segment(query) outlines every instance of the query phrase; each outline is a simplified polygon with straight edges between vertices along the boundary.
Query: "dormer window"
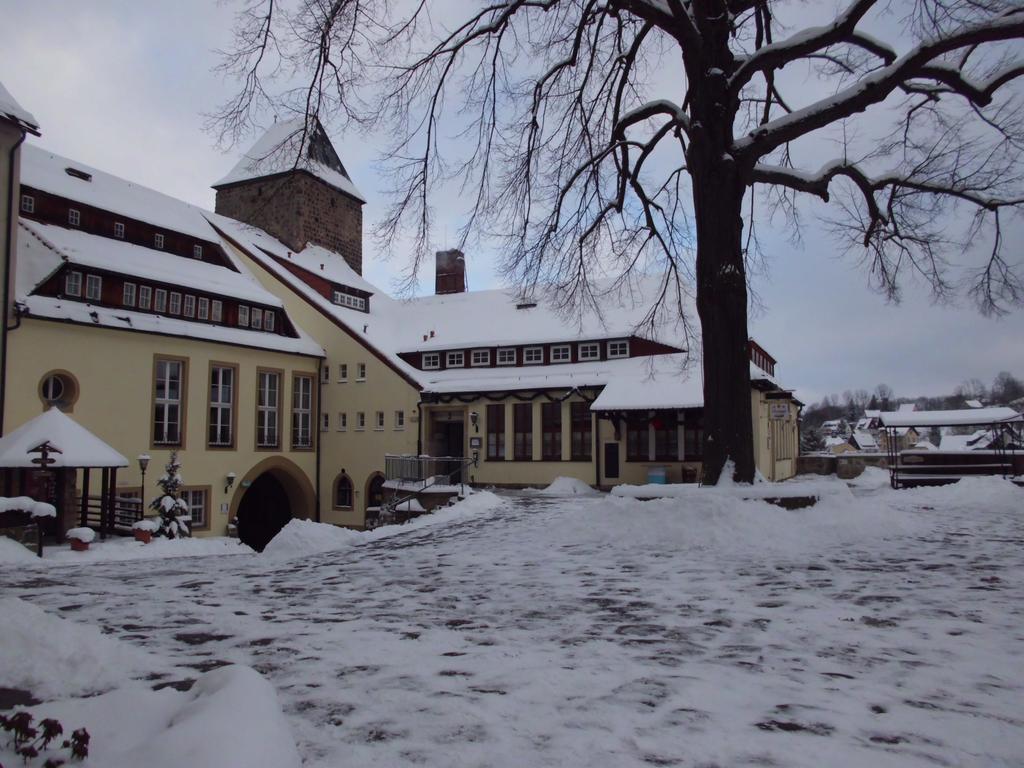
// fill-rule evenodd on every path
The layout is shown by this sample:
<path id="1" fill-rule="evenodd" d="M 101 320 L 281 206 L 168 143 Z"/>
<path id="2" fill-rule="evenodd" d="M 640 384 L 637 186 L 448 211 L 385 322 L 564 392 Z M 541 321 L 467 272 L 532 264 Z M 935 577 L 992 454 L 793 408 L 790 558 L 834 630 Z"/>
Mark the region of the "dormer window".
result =
<path id="1" fill-rule="evenodd" d="M 264 329 L 268 332 L 275 332 L 276 319 L 274 311 L 267 310 L 264 314 Z"/>
<path id="2" fill-rule="evenodd" d="M 202 245 L 193 245 L 193 258 L 201 260 L 203 256 L 203 249 Z"/>
<path id="3" fill-rule="evenodd" d="M 243 327 L 249 327 L 249 307 L 244 305 L 239 305 L 238 310 L 238 326 Z"/>
<path id="4" fill-rule="evenodd" d="M 222 322 L 222 317 L 223 305 L 221 300 L 211 300 L 211 320 L 214 322 Z"/>
<path id="5" fill-rule="evenodd" d="M 80 226 L 80 212 L 78 209 L 70 208 L 68 212 L 68 222 L 70 226 Z"/>
<path id="6" fill-rule="evenodd" d="M 610 341 L 607 345 L 607 355 L 609 359 L 622 358 L 629 357 L 629 341 Z"/>
<path id="7" fill-rule="evenodd" d="M 201 296 L 198 300 L 198 320 L 209 320 L 209 299 Z"/>
<path id="8" fill-rule="evenodd" d="M 165 245 L 165 236 L 161 233 L 156 233 L 154 236 L 154 244 L 155 248 L 159 249 L 163 249 Z"/>
<path id="9" fill-rule="evenodd" d="M 102 278 L 96 275 L 88 275 L 86 278 L 86 300 L 97 301 L 101 300 L 102 286 Z"/>
<path id="10" fill-rule="evenodd" d="M 167 291 L 164 289 L 157 288 L 154 293 L 154 312 L 163 313 L 166 311 L 167 295 Z"/>
<path id="11" fill-rule="evenodd" d="M 120 222 L 114 222 L 114 234 L 115 238 L 120 239 L 125 239 L 125 227 L 124 223 Z"/>
<path id="12" fill-rule="evenodd" d="M 80 297 L 82 288 L 82 272 L 70 271 L 66 274 L 65 281 L 65 295 L 71 297 Z"/>
<path id="13" fill-rule="evenodd" d="M 186 317 L 191 318 L 195 316 L 195 296 L 191 295 L 185 295 L 183 302 L 183 315 Z"/>
<path id="14" fill-rule="evenodd" d="M 543 363 L 543 347 L 526 347 L 523 351 L 523 356 L 524 364 L 539 364 Z"/>
<path id="15" fill-rule="evenodd" d="M 30 214 L 34 212 L 34 197 L 31 195 L 23 194 L 21 197 L 21 212 Z"/>
<path id="16" fill-rule="evenodd" d="M 258 308 L 251 308 L 250 327 L 257 330 L 261 330 L 263 325 L 263 311 Z"/>
<path id="17" fill-rule="evenodd" d="M 599 343 L 594 342 L 592 343 L 582 343 L 578 345 L 578 355 L 580 361 L 587 361 L 598 360 L 600 357 L 600 347 Z"/>
<path id="18" fill-rule="evenodd" d="M 134 307 L 136 303 L 136 284 L 128 282 L 123 283 L 123 305 L 127 307 Z"/>
<path id="19" fill-rule="evenodd" d="M 332 293 L 332 302 L 337 305 L 344 306 L 365 312 L 367 308 L 366 299 L 362 297 L 352 295 L 340 290 L 334 289 Z"/>
<path id="20" fill-rule="evenodd" d="M 516 365 L 516 349 L 514 348 L 497 349 L 497 365 Z"/>
<path id="21" fill-rule="evenodd" d="M 425 353 L 422 356 L 422 367 L 426 370 L 434 370 L 440 368 L 440 354 L 435 352 Z"/>
<path id="22" fill-rule="evenodd" d="M 181 305 L 182 295 L 178 292 L 171 292 L 169 296 L 169 313 L 175 315 L 181 314 Z"/>
<path id="23" fill-rule="evenodd" d="M 571 361 L 571 347 L 568 345 L 559 345 L 551 347 L 551 363 L 567 363 Z"/>
<path id="24" fill-rule="evenodd" d="M 451 351 L 447 353 L 446 363 L 446 367 L 450 368 L 455 367 L 464 367 L 465 361 L 465 356 L 463 351 Z"/>
<path id="25" fill-rule="evenodd" d="M 490 350 L 486 349 L 482 350 L 473 350 L 471 354 L 471 365 L 475 367 L 482 366 L 489 366 L 491 357 L 490 354 Z"/>

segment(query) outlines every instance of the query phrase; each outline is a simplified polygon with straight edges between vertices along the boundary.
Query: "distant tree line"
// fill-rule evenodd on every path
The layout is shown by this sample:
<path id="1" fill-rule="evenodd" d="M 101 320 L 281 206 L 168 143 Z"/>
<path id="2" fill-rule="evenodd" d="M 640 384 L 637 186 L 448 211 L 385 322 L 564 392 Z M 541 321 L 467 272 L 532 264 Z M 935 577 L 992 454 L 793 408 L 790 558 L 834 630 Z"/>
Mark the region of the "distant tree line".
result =
<path id="1" fill-rule="evenodd" d="M 969 378 L 955 388 L 952 394 L 934 397 L 921 396 L 911 397 L 897 397 L 891 387 L 886 384 L 880 384 L 871 392 L 864 389 L 846 390 L 840 395 L 834 394 L 827 395 L 819 402 L 806 407 L 803 411 L 801 433 L 804 450 L 818 450 L 821 442 L 819 431 L 823 423 L 830 420 L 843 419 L 852 425 L 863 416 L 865 410 L 895 410 L 903 403 L 914 403 L 919 410 L 940 410 L 965 408 L 965 400 L 977 400 L 986 405 L 1005 405 L 1024 397 L 1024 381 L 1004 370 L 994 378 L 992 385 L 988 388 L 979 378 Z"/>

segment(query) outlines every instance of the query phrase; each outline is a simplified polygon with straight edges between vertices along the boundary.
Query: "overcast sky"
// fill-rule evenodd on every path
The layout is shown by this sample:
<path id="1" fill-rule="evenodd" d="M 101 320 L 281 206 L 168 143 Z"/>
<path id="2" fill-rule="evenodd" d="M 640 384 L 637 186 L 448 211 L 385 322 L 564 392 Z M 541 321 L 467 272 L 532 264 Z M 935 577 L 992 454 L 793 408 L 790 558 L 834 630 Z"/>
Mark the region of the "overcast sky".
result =
<path id="1" fill-rule="evenodd" d="M 214 196 L 209 185 L 227 173 L 246 146 L 219 151 L 203 128 L 204 116 L 230 94 L 233 84 L 213 72 L 217 48 L 228 45 L 234 4 L 195 0 L 177 0 L 173 3 L 141 3 L 136 0 L 99 0 L 73 4 L 62 0 L 5 3 L 0 34 L 0 80 L 41 125 L 42 137 L 32 143 L 213 210 Z M 968 306 L 933 306 L 922 289 L 909 286 L 903 303 L 895 307 L 868 289 L 866 277 L 853 261 L 836 257 L 837 247 L 811 217 L 806 217 L 802 243 L 796 247 L 781 233 L 766 227 L 761 231 L 770 257 L 769 273 L 755 279 L 762 306 L 751 319 L 751 332 L 779 361 L 778 375 L 809 403 L 829 394 L 888 383 L 898 396 L 946 394 L 967 378 L 977 377 L 987 384 L 1002 369 L 1024 378 L 1024 310 L 1000 319 L 984 318 Z M 368 200 L 363 213 L 367 232 L 383 211 L 382 185 L 374 163 L 379 146 L 371 136 L 333 135 L 334 142 L 352 178 Z M 385 289 L 402 267 L 400 258 L 390 264 L 376 257 L 369 237 L 364 244 L 365 276 Z M 471 289 L 497 286 L 494 253 L 467 253 Z M 453 213 L 448 224 L 440 226 L 438 247 L 445 247 L 444 232 L 454 233 L 459 222 Z"/>

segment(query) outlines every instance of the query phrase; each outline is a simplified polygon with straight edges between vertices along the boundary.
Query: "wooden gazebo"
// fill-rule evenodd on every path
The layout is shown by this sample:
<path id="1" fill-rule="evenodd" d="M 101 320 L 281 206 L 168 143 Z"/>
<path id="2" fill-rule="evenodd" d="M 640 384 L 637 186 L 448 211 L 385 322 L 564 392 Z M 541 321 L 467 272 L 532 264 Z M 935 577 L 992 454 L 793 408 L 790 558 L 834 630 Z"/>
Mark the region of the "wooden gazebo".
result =
<path id="1" fill-rule="evenodd" d="M 967 476 L 988 475 L 1011 477 L 1022 472 L 1019 463 L 1024 417 L 1008 406 L 939 411 L 908 411 L 884 412 L 879 415 L 881 425 L 887 434 L 887 453 L 892 487 L 896 489 L 924 485 L 940 485 L 955 482 Z M 899 450 L 895 430 L 906 427 L 921 429 L 951 427 L 977 427 L 990 437 L 983 449 L 949 451 L 941 450 Z"/>
<path id="2" fill-rule="evenodd" d="M 102 538 L 113 531 L 117 469 L 129 466 L 128 460 L 109 445 L 56 408 L 51 408 L 0 439 L 0 496 L 28 496 L 35 500 L 53 504 L 58 512 L 53 533 L 59 541 L 67 528 L 94 523 Z M 89 509 L 90 472 L 93 468 L 101 470 L 98 520 L 90 519 Z M 77 472 L 80 468 L 82 472 L 80 508 L 76 508 L 75 499 Z"/>

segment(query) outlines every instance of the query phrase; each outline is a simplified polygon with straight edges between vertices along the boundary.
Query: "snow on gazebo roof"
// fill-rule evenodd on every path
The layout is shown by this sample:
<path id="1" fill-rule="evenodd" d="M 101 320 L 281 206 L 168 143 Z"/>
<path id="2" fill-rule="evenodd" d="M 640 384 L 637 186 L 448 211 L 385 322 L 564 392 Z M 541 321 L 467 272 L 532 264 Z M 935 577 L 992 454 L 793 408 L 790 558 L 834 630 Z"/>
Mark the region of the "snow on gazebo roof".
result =
<path id="1" fill-rule="evenodd" d="M 923 411 L 911 412 L 883 412 L 880 416 L 883 427 L 915 427 L 983 425 L 1020 422 L 1024 421 L 1024 416 L 1007 407 L 991 407 L 954 410 Z"/>
<path id="2" fill-rule="evenodd" d="M 0 439 L 0 468 L 39 468 L 31 460 L 39 455 L 28 451 L 45 442 L 62 452 L 49 454 L 54 461 L 50 466 L 56 468 L 81 468 L 126 467 L 130 465 L 126 458 L 106 443 L 56 408 L 50 408 Z"/>

